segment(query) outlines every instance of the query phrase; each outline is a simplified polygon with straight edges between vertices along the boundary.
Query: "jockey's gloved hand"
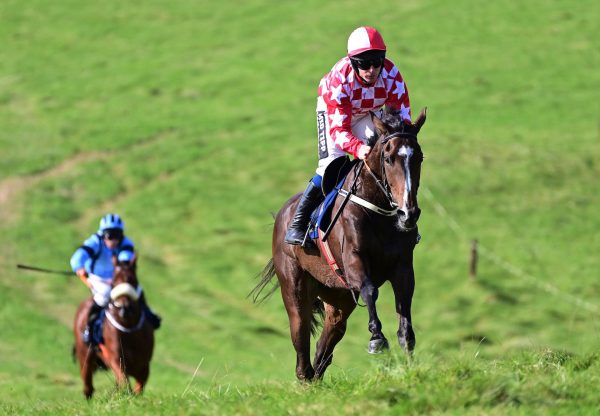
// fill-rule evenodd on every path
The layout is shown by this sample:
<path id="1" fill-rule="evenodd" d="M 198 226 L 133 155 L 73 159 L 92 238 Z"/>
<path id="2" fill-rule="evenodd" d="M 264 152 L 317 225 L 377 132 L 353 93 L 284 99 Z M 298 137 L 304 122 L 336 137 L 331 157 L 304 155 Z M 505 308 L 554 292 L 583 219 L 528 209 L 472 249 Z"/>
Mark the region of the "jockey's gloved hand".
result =
<path id="1" fill-rule="evenodd" d="M 362 160 L 364 160 L 367 156 L 369 153 L 371 149 L 371 147 L 366 145 L 361 145 L 358 150 L 357 153 L 358 158 Z"/>
<path id="2" fill-rule="evenodd" d="M 76 271 L 76 273 L 77 275 L 84 284 L 89 288 L 90 286 L 90 284 L 88 280 L 88 274 L 85 268 L 81 268 Z"/>

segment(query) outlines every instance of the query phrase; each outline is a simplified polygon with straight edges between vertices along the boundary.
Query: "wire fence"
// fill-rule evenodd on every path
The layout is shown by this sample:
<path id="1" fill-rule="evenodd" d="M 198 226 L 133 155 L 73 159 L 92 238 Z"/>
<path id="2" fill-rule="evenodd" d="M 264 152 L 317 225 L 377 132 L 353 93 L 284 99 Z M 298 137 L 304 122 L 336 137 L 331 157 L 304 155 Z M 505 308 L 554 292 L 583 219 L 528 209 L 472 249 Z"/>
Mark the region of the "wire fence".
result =
<path id="1" fill-rule="evenodd" d="M 563 290 L 540 278 L 524 271 L 515 265 L 505 260 L 484 245 L 478 242 L 477 247 L 479 255 L 484 258 L 503 269 L 511 275 L 525 280 L 539 289 L 556 297 L 564 301 L 582 308 L 589 312 L 596 314 L 600 314 L 600 307 L 586 300 L 568 293 Z M 437 214 L 442 217 L 449 228 L 462 240 L 466 243 L 473 240 L 464 229 L 448 212 L 428 187 L 421 187 L 421 193 L 432 205 Z"/>

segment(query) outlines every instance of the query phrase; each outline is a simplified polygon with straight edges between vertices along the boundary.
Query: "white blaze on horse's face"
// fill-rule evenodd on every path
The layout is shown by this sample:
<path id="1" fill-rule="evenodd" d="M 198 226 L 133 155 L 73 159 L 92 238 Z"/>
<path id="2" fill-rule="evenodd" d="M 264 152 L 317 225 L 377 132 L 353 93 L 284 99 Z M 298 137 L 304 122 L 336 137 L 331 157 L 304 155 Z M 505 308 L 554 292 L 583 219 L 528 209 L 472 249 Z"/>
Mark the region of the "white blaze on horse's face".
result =
<path id="1" fill-rule="evenodd" d="M 412 182 L 410 168 L 410 160 L 413 155 L 414 151 L 411 147 L 404 145 L 398 151 L 398 155 L 404 158 L 404 162 L 405 184 L 402 205 L 402 211 L 406 213 L 408 209 L 409 196 L 412 189 Z"/>

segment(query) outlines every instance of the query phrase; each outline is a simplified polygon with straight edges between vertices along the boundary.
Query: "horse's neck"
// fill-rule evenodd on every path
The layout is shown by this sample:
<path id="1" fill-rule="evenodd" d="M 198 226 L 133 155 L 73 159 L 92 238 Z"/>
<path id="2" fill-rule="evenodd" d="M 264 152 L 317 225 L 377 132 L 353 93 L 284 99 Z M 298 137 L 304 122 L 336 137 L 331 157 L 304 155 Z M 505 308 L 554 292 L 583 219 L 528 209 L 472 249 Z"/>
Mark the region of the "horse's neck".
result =
<path id="1" fill-rule="evenodd" d="M 371 151 L 370 156 L 365 160 L 365 164 L 360 172 L 356 187 L 356 196 L 366 200 L 367 201 L 384 209 L 389 209 L 389 203 L 386 196 L 377 184 L 376 180 L 372 174 L 374 174 L 379 180 L 383 180 L 381 170 L 381 162 L 379 159 L 381 152 L 381 146 L 377 142 Z M 351 178 L 345 182 L 350 184 L 354 181 L 357 170 L 354 170 Z"/>

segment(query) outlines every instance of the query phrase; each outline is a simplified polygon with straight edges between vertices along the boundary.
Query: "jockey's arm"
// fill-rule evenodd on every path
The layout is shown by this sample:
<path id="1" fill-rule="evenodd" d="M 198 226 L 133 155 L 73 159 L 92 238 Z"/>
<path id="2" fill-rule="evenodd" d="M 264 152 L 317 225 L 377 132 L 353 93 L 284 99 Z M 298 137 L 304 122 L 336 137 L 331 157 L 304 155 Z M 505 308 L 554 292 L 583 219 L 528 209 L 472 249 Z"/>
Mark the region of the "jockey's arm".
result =
<path id="1" fill-rule="evenodd" d="M 346 105 L 328 105 L 328 114 L 330 121 L 330 135 L 336 147 L 355 157 L 359 157 L 359 148 L 364 145 L 361 140 L 354 136 L 351 125 L 352 115 L 352 107 L 347 103 Z"/>
<path id="2" fill-rule="evenodd" d="M 99 240 L 94 237 L 90 237 L 75 251 L 70 260 L 70 264 L 72 269 L 80 279 L 87 287 L 92 287 L 88 280 L 88 272 L 85 267 L 90 261 L 93 254 L 99 250 Z"/>

